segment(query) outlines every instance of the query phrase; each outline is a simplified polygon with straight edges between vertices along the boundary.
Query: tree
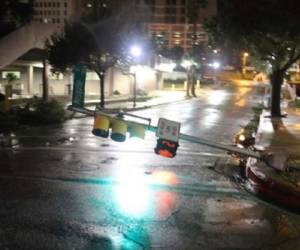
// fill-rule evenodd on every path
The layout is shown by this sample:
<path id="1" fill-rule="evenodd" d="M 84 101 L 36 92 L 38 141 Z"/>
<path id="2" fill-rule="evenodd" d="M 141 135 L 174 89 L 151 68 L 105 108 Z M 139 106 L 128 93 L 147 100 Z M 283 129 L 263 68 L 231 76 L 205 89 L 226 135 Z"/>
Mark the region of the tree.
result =
<path id="1" fill-rule="evenodd" d="M 177 63 L 181 61 L 184 54 L 184 52 L 183 48 L 179 46 L 176 46 L 172 48 L 165 48 L 161 50 L 160 54 L 166 58 L 167 58 L 176 62 Z"/>
<path id="2" fill-rule="evenodd" d="M 280 0 L 219 0 L 218 7 L 219 7 L 217 16 L 209 22 L 208 29 L 214 40 L 220 45 L 229 42 L 241 48 L 248 49 L 252 55 L 258 58 L 269 65 L 271 73 L 270 76 L 272 88 L 271 107 L 271 117 L 281 117 L 280 105 L 281 87 L 286 71 L 296 62 L 300 59 L 300 35 L 299 22 L 300 2 L 297 0 L 288 0 L 284 1 Z"/>
<path id="3" fill-rule="evenodd" d="M 197 37 L 198 37 L 197 30 L 197 25 L 200 21 L 200 9 L 206 7 L 207 5 L 207 0 L 187 0 L 187 13 L 186 13 L 189 23 L 193 24 L 192 41 L 192 49 L 187 57 L 191 57 L 194 62 L 196 57 L 198 44 Z M 194 64 L 189 67 L 188 68 L 188 72 L 187 91 L 187 96 L 189 96 L 189 90 L 191 87 L 191 94 L 196 97 L 195 91 L 196 77 L 195 73 L 196 74 L 195 66 Z"/>
<path id="4" fill-rule="evenodd" d="M 7 73 L 6 76 L 7 82 L 8 80 L 8 85 L 12 85 L 12 84 L 16 79 L 17 81 L 17 76 L 13 73 Z"/>
<path id="5" fill-rule="evenodd" d="M 93 0 L 91 11 L 78 22 L 70 23 L 65 26 L 63 34 L 55 34 L 47 41 L 46 46 L 48 54 L 48 59 L 54 70 L 63 71 L 77 64 L 83 64 L 90 70 L 96 72 L 100 80 L 100 105 L 103 109 L 105 105 L 104 94 L 104 84 L 105 74 L 107 70 L 121 60 L 123 55 L 126 51 L 126 47 L 130 46 L 128 42 L 133 22 L 128 18 L 131 5 L 124 1 L 120 4 L 117 0 L 113 1 L 103 0 Z"/>
<path id="6" fill-rule="evenodd" d="M 15 29 L 20 26 L 28 23 L 33 19 L 34 11 L 33 0 L 22 0 L 24 1 L 16 0 L 3 0 L 1 1 L 0 10 L 0 37 L 5 35 L 9 32 Z"/>

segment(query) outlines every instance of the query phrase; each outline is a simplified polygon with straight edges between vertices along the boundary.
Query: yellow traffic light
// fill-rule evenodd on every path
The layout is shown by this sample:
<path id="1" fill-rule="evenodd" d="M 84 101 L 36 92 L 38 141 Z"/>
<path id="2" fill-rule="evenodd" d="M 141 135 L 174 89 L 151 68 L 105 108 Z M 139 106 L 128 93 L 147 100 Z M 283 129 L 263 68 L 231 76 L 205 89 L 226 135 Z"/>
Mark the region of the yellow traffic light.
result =
<path id="1" fill-rule="evenodd" d="M 92 132 L 95 136 L 98 136 L 106 138 L 109 136 L 110 118 L 109 116 L 102 115 L 98 115 L 98 113 L 95 117 L 94 122 L 94 126 Z"/>
<path id="2" fill-rule="evenodd" d="M 126 139 L 127 128 L 128 128 L 126 121 L 116 118 L 117 119 L 113 119 L 112 124 L 112 128 L 111 139 L 118 142 L 124 142 Z"/>
<path id="3" fill-rule="evenodd" d="M 131 137 L 136 137 L 142 139 L 146 138 L 145 137 L 146 130 L 144 125 L 136 124 L 132 123 L 130 124 L 129 125 L 129 132 Z"/>

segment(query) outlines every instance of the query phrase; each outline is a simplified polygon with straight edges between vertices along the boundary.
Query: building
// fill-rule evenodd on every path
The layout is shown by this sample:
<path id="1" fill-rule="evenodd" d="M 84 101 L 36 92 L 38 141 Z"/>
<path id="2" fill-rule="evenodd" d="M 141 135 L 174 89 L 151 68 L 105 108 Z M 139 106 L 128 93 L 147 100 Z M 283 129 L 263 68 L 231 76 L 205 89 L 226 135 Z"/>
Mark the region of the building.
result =
<path id="1" fill-rule="evenodd" d="M 84 10 L 85 4 L 86 1 L 80 0 L 35 0 L 34 5 L 35 12 L 34 17 L 34 21 L 45 23 L 50 23 L 55 24 L 60 27 L 63 27 L 66 21 L 75 20 L 80 17 Z"/>
<path id="2" fill-rule="evenodd" d="M 44 48 L 44 42 L 53 33 L 63 28 L 66 21 L 78 19 L 83 14 L 92 9 L 93 5 L 93 0 L 35 0 L 34 5 L 35 13 L 33 22 L 8 34 L 0 40 L 0 50 L 2 54 L 0 58 L 0 92 L 4 93 L 5 85 L 8 83 L 7 74 L 11 73 L 15 75 L 16 79 L 13 83 L 13 91 L 14 97 L 21 96 L 40 96 L 42 92 L 43 74 L 43 68 L 48 67 L 49 91 L 49 95 L 66 95 L 70 94 L 70 87 L 73 82 L 73 78 L 72 74 L 52 74 L 47 65 L 42 63 L 44 55 L 42 52 Z M 112 95 L 115 90 L 123 94 L 133 94 L 134 79 L 132 74 L 125 75 L 117 69 L 110 69 L 105 81 L 105 95 Z M 148 91 L 158 88 L 156 71 L 148 67 L 142 67 L 136 77 L 137 88 Z M 100 91 L 98 76 L 92 72 L 88 72 L 86 86 L 86 95 L 99 95 Z"/>
<path id="3" fill-rule="evenodd" d="M 196 28 L 196 39 L 193 39 L 194 30 L 193 29 L 193 24 L 189 22 L 188 13 L 188 0 L 137 0 L 136 3 L 137 13 L 137 17 L 144 22 L 149 36 L 154 38 L 158 44 L 168 48 L 178 46 L 182 47 L 185 51 L 193 47 L 193 42 L 197 45 L 207 42 L 208 38 L 203 26 L 203 21 L 208 18 L 216 14 L 217 10 L 217 0 L 208 0 L 208 5 L 204 8 L 200 8 L 199 13 L 199 19 Z"/>

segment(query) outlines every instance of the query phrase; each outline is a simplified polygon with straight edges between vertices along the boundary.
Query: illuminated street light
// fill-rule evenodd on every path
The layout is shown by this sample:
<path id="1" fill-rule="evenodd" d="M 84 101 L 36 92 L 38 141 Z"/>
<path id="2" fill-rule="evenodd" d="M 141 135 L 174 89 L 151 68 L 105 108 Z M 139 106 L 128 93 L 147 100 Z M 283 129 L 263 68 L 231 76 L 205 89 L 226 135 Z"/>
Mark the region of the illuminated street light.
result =
<path id="1" fill-rule="evenodd" d="M 221 66 L 219 62 L 213 62 L 212 67 L 215 69 L 219 69 L 220 67 Z"/>
<path id="2" fill-rule="evenodd" d="M 142 52 L 141 48 L 137 45 L 133 45 L 130 50 L 131 55 L 135 58 L 135 61 L 141 56 Z M 133 99 L 133 108 L 137 107 L 136 106 L 136 100 L 137 88 L 136 71 L 136 69 L 133 74 L 134 78 L 134 86 L 133 90 L 134 88 Z"/>
<path id="3" fill-rule="evenodd" d="M 242 63 L 243 63 L 242 68 L 242 74 L 245 75 L 246 71 L 246 66 L 247 58 L 249 57 L 249 53 L 248 52 L 244 52 L 243 54 L 243 58 Z"/>
<path id="4" fill-rule="evenodd" d="M 131 55 L 135 57 L 136 58 L 140 57 L 142 53 L 142 51 L 140 47 L 136 45 L 135 45 L 131 47 L 130 51 Z"/>

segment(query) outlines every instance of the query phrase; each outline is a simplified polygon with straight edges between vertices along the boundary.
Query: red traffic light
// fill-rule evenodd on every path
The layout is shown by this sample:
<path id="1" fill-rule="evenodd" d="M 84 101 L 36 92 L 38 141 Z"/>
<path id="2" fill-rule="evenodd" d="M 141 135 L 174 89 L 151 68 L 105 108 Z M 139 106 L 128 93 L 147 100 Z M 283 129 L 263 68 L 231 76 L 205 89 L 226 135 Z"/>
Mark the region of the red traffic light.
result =
<path id="1" fill-rule="evenodd" d="M 155 149 L 154 148 L 155 153 L 164 157 L 170 158 L 174 158 L 176 155 L 177 149 L 179 146 L 178 142 L 174 142 L 169 140 L 163 139 L 158 139 L 157 141 L 157 145 Z"/>

